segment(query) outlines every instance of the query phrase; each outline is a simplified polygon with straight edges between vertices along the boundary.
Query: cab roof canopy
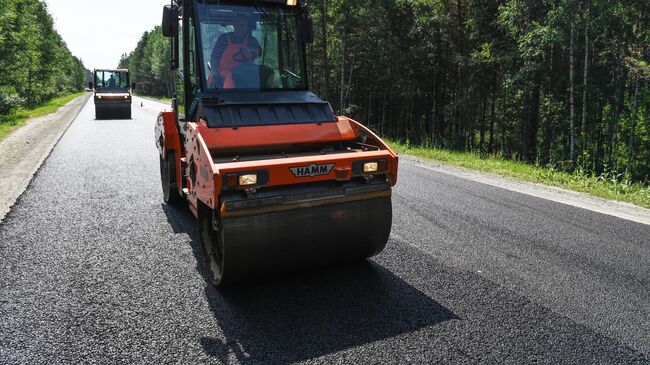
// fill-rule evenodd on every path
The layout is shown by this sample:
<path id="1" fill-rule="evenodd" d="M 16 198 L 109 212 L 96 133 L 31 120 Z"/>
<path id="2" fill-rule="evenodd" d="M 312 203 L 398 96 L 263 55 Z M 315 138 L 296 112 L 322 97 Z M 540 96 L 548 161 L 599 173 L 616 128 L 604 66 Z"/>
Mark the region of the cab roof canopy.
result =
<path id="1" fill-rule="evenodd" d="M 129 70 L 127 69 L 112 69 L 108 68 L 104 69 L 103 68 L 101 69 L 94 69 L 95 72 L 100 71 L 118 72 L 129 72 Z"/>
<path id="2" fill-rule="evenodd" d="M 286 5 L 295 6 L 302 4 L 303 1 L 299 0 L 232 0 L 229 2 L 235 3 L 248 4 L 261 3 L 282 4 Z M 205 3 L 220 3 L 223 1 L 217 0 L 198 0 Z M 183 4 L 184 0 L 172 0 L 179 6 Z"/>

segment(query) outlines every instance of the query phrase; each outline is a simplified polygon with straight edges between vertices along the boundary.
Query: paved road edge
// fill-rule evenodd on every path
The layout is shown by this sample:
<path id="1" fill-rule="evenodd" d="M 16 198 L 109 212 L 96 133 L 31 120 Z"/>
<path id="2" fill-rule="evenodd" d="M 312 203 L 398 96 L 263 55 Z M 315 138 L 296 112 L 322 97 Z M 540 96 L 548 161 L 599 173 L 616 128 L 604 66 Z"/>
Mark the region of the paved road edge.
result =
<path id="1" fill-rule="evenodd" d="M 70 126 L 74 122 L 81 111 L 87 104 L 92 94 L 88 93 L 72 100 L 53 113 L 28 120 L 24 126 L 15 131 L 0 143 L 0 153 L 3 157 L 0 161 L 0 171 L 3 171 L 3 175 L 0 179 L 0 185 L 4 187 L 0 193 L 0 223 L 2 222 L 16 202 L 29 185 L 33 177 Z M 41 128 L 47 123 L 47 128 Z"/>
<path id="2" fill-rule="evenodd" d="M 524 194 L 596 212 L 643 224 L 650 225 L 650 210 L 633 204 L 594 197 L 588 194 L 546 185 L 524 182 L 494 175 L 446 165 L 402 153 L 399 160 L 409 162 L 418 167 L 450 175 L 472 181 Z"/>

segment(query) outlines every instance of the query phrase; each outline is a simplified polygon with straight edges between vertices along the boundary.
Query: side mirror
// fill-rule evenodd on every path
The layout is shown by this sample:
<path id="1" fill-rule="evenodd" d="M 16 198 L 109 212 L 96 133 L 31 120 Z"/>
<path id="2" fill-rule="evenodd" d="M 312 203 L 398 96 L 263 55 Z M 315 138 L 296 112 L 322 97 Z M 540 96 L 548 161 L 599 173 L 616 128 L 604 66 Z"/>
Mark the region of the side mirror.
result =
<path id="1" fill-rule="evenodd" d="M 134 90 L 136 89 L 136 83 L 132 83 L 131 85 L 131 89 Z"/>
<path id="2" fill-rule="evenodd" d="M 88 87 L 88 88 L 92 90 L 94 85 L 93 86 L 93 82 L 89 82 Z"/>
<path id="3" fill-rule="evenodd" d="M 174 5 L 166 5 L 163 9 L 162 31 L 164 36 L 172 39 L 171 44 L 172 53 L 171 57 L 170 68 L 174 70 L 178 69 L 179 61 L 179 26 L 178 22 L 179 12 L 178 6 Z"/>
<path id="4" fill-rule="evenodd" d="M 177 36 L 178 32 L 178 7 L 175 5 L 165 5 L 163 10 L 163 14 L 162 27 L 163 36 L 168 37 L 173 37 Z"/>

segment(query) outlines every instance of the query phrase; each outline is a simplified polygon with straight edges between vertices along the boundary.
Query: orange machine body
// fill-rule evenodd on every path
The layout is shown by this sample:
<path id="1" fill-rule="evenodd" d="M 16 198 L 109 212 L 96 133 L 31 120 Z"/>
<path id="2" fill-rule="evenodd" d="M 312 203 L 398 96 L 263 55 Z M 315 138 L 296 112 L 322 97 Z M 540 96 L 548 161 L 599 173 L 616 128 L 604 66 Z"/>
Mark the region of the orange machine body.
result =
<path id="1" fill-rule="evenodd" d="M 161 156 L 167 156 L 169 151 L 173 151 L 177 160 L 175 165 L 184 167 L 176 170 L 176 181 L 183 181 L 178 185 L 179 193 L 187 198 L 191 210 L 196 216 L 198 200 L 214 210 L 221 210 L 220 198 L 225 188 L 225 176 L 263 172 L 268 178 L 259 184 L 241 190 L 249 194 L 267 188 L 326 181 L 344 181 L 356 178 L 373 178 L 375 174 L 385 176 L 392 187 L 397 181 L 398 155 L 374 133 L 356 121 L 345 117 L 337 117 L 335 122 L 291 125 L 252 126 L 233 128 L 209 128 L 204 121 L 184 123 L 184 147 L 176 127 L 174 112 L 164 112 L 159 115 L 156 130 L 157 145 Z M 291 168 L 307 168 L 313 165 L 333 165 L 328 172 L 312 176 L 295 176 Z M 354 172 L 354 163 L 381 161 L 382 170 L 373 173 Z M 343 143 L 356 147 L 334 152 L 319 148 L 326 145 Z"/>

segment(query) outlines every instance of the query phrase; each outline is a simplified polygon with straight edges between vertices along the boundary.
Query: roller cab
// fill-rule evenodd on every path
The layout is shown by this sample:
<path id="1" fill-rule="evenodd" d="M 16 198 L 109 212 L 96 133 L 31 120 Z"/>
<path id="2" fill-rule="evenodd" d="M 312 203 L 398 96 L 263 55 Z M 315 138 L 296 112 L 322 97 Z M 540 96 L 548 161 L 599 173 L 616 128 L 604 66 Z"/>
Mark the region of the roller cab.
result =
<path id="1" fill-rule="evenodd" d="M 130 84 L 130 78 L 128 69 L 95 69 L 93 73 L 93 82 L 89 83 L 89 88 L 93 89 L 96 119 L 131 119 L 132 90 L 135 89 L 135 84 Z"/>
<path id="2" fill-rule="evenodd" d="M 308 90 L 304 58 L 304 45 L 311 40 L 311 22 L 305 8 L 297 2 L 267 1 L 212 2 L 195 0 L 174 3 L 163 10 L 163 33 L 172 39 L 172 67 L 178 67 L 183 93 L 173 101 L 171 110 L 160 113 L 155 128 L 156 142 L 160 155 L 161 182 L 165 201 L 170 204 L 186 203 L 197 218 L 206 272 L 211 281 L 218 286 L 289 270 L 312 268 L 337 262 L 368 258 L 382 251 L 390 233 L 392 215 L 391 189 L 397 180 L 398 156 L 373 132 L 354 120 L 333 114 L 330 104 Z M 181 29 L 197 29 L 192 34 L 183 33 Z"/>

